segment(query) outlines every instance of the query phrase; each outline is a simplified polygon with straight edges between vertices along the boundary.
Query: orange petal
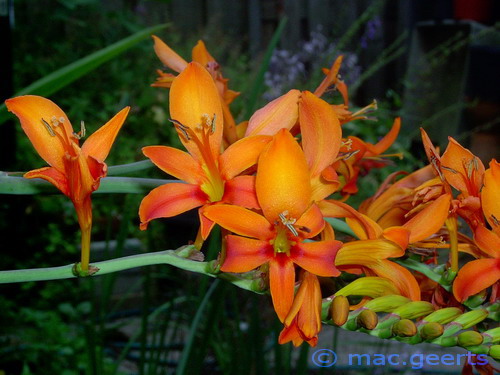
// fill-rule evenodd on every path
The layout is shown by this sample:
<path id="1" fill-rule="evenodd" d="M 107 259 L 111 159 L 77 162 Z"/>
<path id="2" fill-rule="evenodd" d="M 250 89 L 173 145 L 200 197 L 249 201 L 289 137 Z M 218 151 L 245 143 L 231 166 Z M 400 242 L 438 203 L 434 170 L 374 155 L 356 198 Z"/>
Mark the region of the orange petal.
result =
<path id="1" fill-rule="evenodd" d="M 256 209 L 260 209 L 257 199 L 255 188 L 255 176 L 238 176 L 226 182 L 224 188 L 224 195 L 222 199 L 223 202 L 247 208 Z"/>
<path id="2" fill-rule="evenodd" d="M 272 101 L 262 108 L 256 111 L 252 116 L 249 121 L 245 136 L 256 135 L 275 135 L 281 128 L 290 129 L 296 124 L 298 117 L 298 103 L 301 93 L 300 91 L 294 89 Z"/>
<path id="3" fill-rule="evenodd" d="M 326 90 L 332 85 L 338 83 L 338 74 L 342 63 L 343 57 L 341 54 L 334 62 L 329 70 L 327 70 L 327 74 L 321 83 L 314 92 L 314 95 L 321 97 Z"/>
<path id="4" fill-rule="evenodd" d="M 218 156 L 220 151 L 223 128 L 223 114 L 219 94 L 213 79 L 206 69 L 196 62 L 191 62 L 177 77 L 173 82 L 170 91 L 170 114 L 173 119 L 178 121 L 183 125 L 192 129 L 195 133 L 199 134 L 199 126 L 205 122 L 204 117 L 208 115 L 211 120 L 215 115 L 215 127 L 214 132 L 210 134 L 210 148 L 213 155 Z M 186 139 L 182 134 L 181 141 L 192 155 L 200 155 L 199 147 L 191 140 Z"/>
<path id="5" fill-rule="evenodd" d="M 279 344 L 282 345 L 292 341 L 294 346 L 297 347 L 301 345 L 304 341 L 301 336 L 297 322 L 296 318 L 290 325 L 284 327 L 279 336 L 278 341 Z M 316 346 L 317 338 L 316 342 L 310 346 Z"/>
<path id="6" fill-rule="evenodd" d="M 131 107 L 125 107 L 103 126 L 87 138 L 82 147 L 82 152 L 86 155 L 91 156 L 97 160 L 104 161 L 108 155 L 116 137 L 128 114 Z"/>
<path id="7" fill-rule="evenodd" d="M 308 91 L 302 93 L 299 105 L 299 120 L 302 138 L 302 145 L 310 170 L 311 176 L 319 176 L 323 170 L 334 162 L 339 150 L 341 142 L 341 129 L 340 124 L 335 113 L 329 104 Z"/>
<path id="8" fill-rule="evenodd" d="M 175 71 L 179 73 L 183 71 L 187 67 L 187 62 L 181 57 L 176 53 L 166 44 L 159 38 L 154 35 L 152 35 L 154 42 L 154 49 L 156 54 L 162 63 L 166 66 Z"/>
<path id="9" fill-rule="evenodd" d="M 481 192 L 481 199 L 483 212 L 488 222 L 495 233 L 500 237 L 500 164 L 494 159 L 489 163 L 490 168 L 485 172 L 484 179 L 484 186 Z"/>
<path id="10" fill-rule="evenodd" d="M 405 268 L 393 262 L 386 260 L 381 260 L 366 267 L 368 267 L 379 276 L 384 277 L 392 281 L 401 293 L 401 295 L 405 296 L 414 301 L 420 300 L 420 288 L 414 276 Z"/>
<path id="11" fill-rule="evenodd" d="M 441 170 L 447 181 L 451 185 L 456 189 L 467 195 L 478 196 L 482 186 L 484 173 L 485 168 L 481 160 L 474 155 L 468 150 L 463 147 L 457 142 L 453 138 L 449 137 L 449 143 L 447 148 L 441 158 Z"/>
<path id="12" fill-rule="evenodd" d="M 399 133 L 401 126 L 401 120 L 398 116 L 394 121 L 393 125 L 390 131 L 378 142 L 375 145 L 367 144 L 368 151 L 367 155 L 380 155 L 390 147 L 395 141 Z"/>
<path id="13" fill-rule="evenodd" d="M 59 121 L 59 126 L 62 126 L 68 136 L 72 134 L 73 130 L 70 122 L 65 113 L 54 103 L 48 99 L 38 96 L 26 95 L 6 100 L 5 103 L 9 111 L 13 113 L 20 119 L 22 128 L 38 153 L 49 165 L 54 167 L 64 173 L 64 163 L 63 158 L 67 150 L 68 145 L 59 132 L 51 134 L 42 121 L 42 119 L 50 124 L 53 117 Z M 61 118 L 65 120 L 61 124 L 60 120 Z"/>
<path id="14" fill-rule="evenodd" d="M 273 258 L 273 248 L 267 241 L 263 241 L 239 236 L 230 235 L 226 236 L 227 242 L 226 256 L 220 270 L 224 272 L 235 272 L 233 273 L 247 272 L 256 268 Z"/>
<path id="15" fill-rule="evenodd" d="M 453 294 L 458 301 L 462 302 L 468 298 L 468 297 L 478 293 L 497 282 L 500 278 L 500 259 L 478 259 L 467 263 L 460 269 L 453 284 Z"/>
<path id="16" fill-rule="evenodd" d="M 274 223 L 278 218 L 280 213 L 288 211 L 289 218 L 299 219 L 311 203 L 311 190 L 309 172 L 305 157 L 300 147 L 288 130 L 283 129 L 278 132 L 273 140 L 264 150 L 259 159 L 256 181 L 256 189 L 258 200 L 262 208 L 264 215 L 270 223 Z"/>
<path id="17" fill-rule="evenodd" d="M 346 204 L 338 201 L 332 200 L 325 200 L 318 203 L 322 213 L 325 217 L 340 218 L 351 218 L 357 221 L 362 225 L 362 229 L 366 235 L 367 238 L 375 239 L 379 237 L 380 227 L 372 225 L 372 221 L 366 220 L 366 216 L 362 215 L 353 208 Z"/>
<path id="18" fill-rule="evenodd" d="M 200 184 L 206 176 L 199 165 L 191 155 L 176 148 L 165 146 L 148 146 L 141 149 L 145 156 L 151 159 L 151 161 L 163 171 L 183 181 L 185 181 L 191 184 Z"/>
<path id="19" fill-rule="evenodd" d="M 198 214 L 200 222 L 200 230 L 203 241 L 207 239 L 211 231 L 215 225 L 215 222 L 207 218 L 204 214 L 204 210 L 208 207 L 210 206 L 207 205 L 203 205 L 205 206 L 200 207 L 198 211 Z"/>
<path id="20" fill-rule="evenodd" d="M 362 240 L 369 239 L 376 239 L 381 237 L 383 233 L 383 230 L 378 223 L 373 220 L 367 216 L 360 214 L 353 217 L 346 217 L 346 222 L 353 231 L 357 238 Z M 371 229 L 368 233 L 366 230 L 367 226 Z"/>
<path id="21" fill-rule="evenodd" d="M 192 57 L 193 61 L 199 62 L 202 66 L 206 66 L 209 62 L 213 62 L 216 61 L 214 57 L 209 53 L 203 41 L 201 40 L 200 39 L 192 50 Z"/>
<path id="22" fill-rule="evenodd" d="M 302 268 L 319 276 L 339 276 L 340 272 L 335 266 L 335 258 L 339 249 L 343 244 L 339 241 L 334 240 L 332 241 L 323 241 L 299 243 L 292 247 L 290 255 L 290 259 Z"/>
<path id="23" fill-rule="evenodd" d="M 383 233 L 383 237 L 398 244 L 402 249 L 406 249 L 409 243 L 410 234 L 410 230 L 406 228 L 400 226 L 396 226 L 394 227 L 390 227 L 384 230 Z"/>
<path id="24" fill-rule="evenodd" d="M 394 242 L 383 239 L 376 239 L 374 240 L 363 240 L 347 242 L 343 244 L 335 259 L 335 264 L 338 266 L 351 265 L 361 265 L 365 266 L 372 263 L 373 261 L 381 259 L 394 258 L 403 256 L 406 252 L 399 245 Z"/>
<path id="25" fill-rule="evenodd" d="M 435 233 L 442 227 L 448 215 L 451 200 L 451 196 L 447 194 L 444 194 L 437 199 L 404 224 L 403 227 L 411 231 L 409 242 L 412 243 L 423 240 Z"/>
<path id="26" fill-rule="evenodd" d="M 321 328 L 321 314 L 322 302 L 320 285 L 318 279 L 315 275 L 308 272 L 303 272 L 302 280 L 299 288 L 289 312 L 284 322 L 285 325 L 291 325 L 295 319 L 302 338 L 306 339 L 308 341 L 317 336 Z"/>
<path id="27" fill-rule="evenodd" d="M 30 172 L 25 173 L 23 177 L 31 179 L 34 178 L 40 178 L 45 180 L 52 184 L 64 194 L 68 196 L 69 192 L 68 182 L 65 175 L 60 172 L 56 168 L 52 167 L 46 167 L 38 169 L 29 171 Z"/>
<path id="28" fill-rule="evenodd" d="M 164 217 L 171 217 L 200 206 L 207 202 L 207 195 L 203 193 L 198 185 L 185 184 L 181 183 L 170 183 L 158 187 L 152 190 L 141 202 L 139 210 L 139 214 L 141 222 L 140 226 L 141 230 L 145 230 L 151 220 Z"/>
<path id="29" fill-rule="evenodd" d="M 257 163 L 259 155 L 263 149 L 272 139 L 272 137 L 266 136 L 251 136 L 242 139 L 231 145 L 223 152 L 219 159 L 219 166 L 222 176 L 229 180 Z"/>
<path id="30" fill-rule="evenodd" d="M 313 238 L 321 232 L 325 226 L 325 222 L 322 214 L 319 208 L 316 204 L 312 204 L 296 222 L 294 225 L 299 231 L 303 233 L 305 238 Z"/>
<path id="31" fill-rule="evenodd" d="M 224 228 L 239 235 L 256 238 L 263 240 L 269 240 L 275 237 L 273 227 L 263 216 L 242 207 L 224 204 L 217 204 L 205 208 L 204 215 Z"/>
<path id="32" fill-rule="evenodd" d="M 76 144 L 72 143 L 73 152 L 77 156 L 67 157 L 63 158 L 65 169 L 65 173 L 68 184 L 69 198 L 75 203 L 88 199 L 89 195 L 99 187 L 100 179 L 102 177 L 106 174 L 106 165 L 90 156 L 84 155 Z"/>
<path id="33" fill-rule="evenodd" d="M 281 322 L 283 322 L 287 315 L 293 303 L 295 278 L 295 271 L 293 263 L 285 254 L 277 254 L 277 256 L 269 261 L 269 273 L 270 289 L 274 308 Z"/>
<path id="34" fill-rule="evenodd" d="M 483 252 L 493 258 L 500 258 L 500 236 L 494 232 L 487 229 L 481 225 L 478 225 L 475 230 L 474 235 L 474 240 L 477 245 Z"/>

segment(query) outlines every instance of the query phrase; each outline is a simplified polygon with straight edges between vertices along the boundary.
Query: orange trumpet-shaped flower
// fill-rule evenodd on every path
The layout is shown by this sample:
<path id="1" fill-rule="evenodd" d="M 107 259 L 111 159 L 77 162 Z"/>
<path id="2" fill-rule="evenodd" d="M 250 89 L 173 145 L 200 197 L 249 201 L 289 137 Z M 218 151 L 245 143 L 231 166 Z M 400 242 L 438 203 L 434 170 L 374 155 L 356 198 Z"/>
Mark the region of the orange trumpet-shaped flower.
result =
<path id="1" fill-rule="evenodd" d="M 81 269 L 87 272 L 89 264 L 90 239 L 92 220 L 91 201 L 90 194 L 99 187 L 100 179 L 106 175 L 107 167 L 104 161 L 108 154 L 116 136 L 126 118 L 129 111 L 129 107 L 124 108 L 107 123 L 88 138 L 80 148 L 79 139 L 85 135 L 83 125 L 80 133 L 74 133 L 71 123 L 64 112 L 54 103 L 48 99 L 42 97 L 29 95 L 17 97 L 6 101 L 7 108 L 19 118 L 24 131 L 39 154 L 50 166 L 27 172 L 23 177 L 30 178 L 42 178 L 54 185 L 63 193 L 70 198 L 75 207 L 82 234 L 82 248 Z"/>
<path id="2" fill-rule="evenodd" d="M 200 232 L 196 245 L 201 248 L 201 240 L 206 239 L 214 223 L 203 216 L 203 211 L 208 205 L 218 202 L 232 203 L 251 208 L 257 208 L 258 204 L 255 197 L 253 176 L 237 176 L 242 172 L 256 163 L 261 150 L 272 138 L 267 136 L 248 137 L 233 144 L 221 154 L 222 130 L 222 111 L 216 87 L 212 78 L 202 66 L 194 62 L 189 64 L 175 79 L 170 90 L 170 113 L 181 140 L 189 153 L 168 146 L 151 146 L 143 148 L 143 153 L 165 172 L 188 183 L 170 183 L 154 189 L 141 202 L 139 213 L 141 221 L 141 229 L 145 229 L 151 220 L 162 217 L 171 217 L 200 206 L 199 214 L 201 223 Z"/>
<path id="3" fill-rule="evenodd" d="M 224 119 L 224 138 L 227 144 L 232 144 L 239 138 L 237 134 L 235 121 L 228 106 L 240 93 L 228 88 L 228 79 L 224 78 L 220 70 L 220 66 L 212 55 L 207 50 L 204 43 L 200 40 L 192 50 L 192 61 L 199 63 L 210 73 L 216 84 L 220 97 Z M 154 45 L 154 49 L 158 57 L 164 65 L 178 73 L 182 72 L 188 65 L 188 63 L 159 38 L 153 35 Z M 175 77 L 175 75 L 169 73 L 165 73 L 160 70 L 158 72 L 159 76 L 156 82 L 151 86 L 170 88 Z"/>
<path id="4" fill-rule="evenodd" d="M 275 309 L 280 320 L 285 321 L 293 302 L 295 278 L 295 264 L 307 271 L 320 276 L 337 276 L 340 272 L 335 268 L 334 260 L 341 243 L 334 240 L 313 242 L 305 241 L 314 237 L 322 231 L 325 223 L 318 207 L 313 203 L 308 164 L 301 149 L 287 129 L 281 129 L 262 152 L 259 158 L 256 180 L 256 195 L 264 216 L 239 206 L 225 205 L 214 205 L 205 209 L 205 216 L 237 235 L 227 235 L 227 251 L 220 270 L 226 272 L 247 272 L 268 262 L 271 295 Z"/>
<path id="5" fill-rule="evenodd" d="M 320 285 L 317 277 L 305 270 L 302 274 L 302 280 L 298 291 L 295 297 L 291 308 L 284 321 L 285 327 L 280 334 L 278 343 L 283 344 L 292 341 L 294 346 L 300 346 L 304 340 L 313 347 L 317 345 L 317 336 L 321 328 L 321 317 L 322 299 Z"/>

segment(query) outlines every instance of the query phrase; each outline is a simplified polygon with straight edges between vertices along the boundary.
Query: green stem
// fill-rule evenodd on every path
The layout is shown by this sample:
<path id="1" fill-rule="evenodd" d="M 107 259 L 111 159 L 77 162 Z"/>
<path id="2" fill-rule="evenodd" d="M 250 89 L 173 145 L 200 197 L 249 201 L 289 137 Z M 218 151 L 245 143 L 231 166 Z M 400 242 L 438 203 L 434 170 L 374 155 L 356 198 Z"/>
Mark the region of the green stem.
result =
<path id="1" fill-rule="evenodd" d="M 108 166 L 108 176 L 113 176 L 122 175 L 130 173 L 134 173 L 152 168 L 155 165 L 149 159 L 127 164 L 118 165 L 114 166 Z"/>
<path id="2" fill-rule="evenodd" d="M 419 272 L 423 274 L 432 280 L 440 284 L 446 291 L 451 291 L 451 285 L 446 285 L 442 283 L 442 275 L 435 272 L 426 265 L 416 261 L 412 259 L 399 259 L 394 261 L 405 267 Z"/>
<path id="3" fill-rule="evenodd" d="M 182 181 L 175 180 L 157 179 L 128 177 L 106 177 L 101 180 L 99 189 L 94 193 L 128 193 L 143 194 L 147 193 L 154 188 L 167 183 L 177 182 L 182 183 Z M 58 193 L 57 189 L 47 181 L 40 179 L 27 179 L 23 177 L 13 176 L 4 172 L 0 172 L 0 194 L 24 195 L 43 194 L 51 194 Z"/>
<path id="4" fill-rule="evenodd" d="M 191 260 L 179 255 L 189 256 L 190 251 L 179 253 L 179 250 L 167 250 L 163 251 L 130 256 L 104 261 L 92 263 L 90 267 L 98 270 L 90 276 L 98 276 L 134 268 L 153 265 L 168 264 L 181 269 L 206 275 L 211 277 L 223 279 L 241 288 L 258 293 L 263 293 L 254 280 L 248 278 L 240 277 L 234 274 L 218 273 L 214 272 L 211 262 L 203 262 Z M 77 278 L 73 272 L 74 264 L 64 266 L 45 268 L 0 271 L 0 284 L 9 283 Z M 192 247 L 186 247 L 182 250 L 190 250 Z"/>

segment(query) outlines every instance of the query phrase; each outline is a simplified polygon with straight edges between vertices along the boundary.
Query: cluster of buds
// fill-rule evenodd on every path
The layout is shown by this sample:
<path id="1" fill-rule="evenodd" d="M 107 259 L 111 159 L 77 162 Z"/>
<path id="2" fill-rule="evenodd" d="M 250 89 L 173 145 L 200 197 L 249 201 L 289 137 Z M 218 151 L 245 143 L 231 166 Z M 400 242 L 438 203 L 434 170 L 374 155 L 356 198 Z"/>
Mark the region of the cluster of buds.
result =
<path id="1" fill-rule="evenodd" d="M 412 301 L 399 295 L 386 295 L 372 299 L 361 307 L 351 311 L 351 307 L 344 291 L 340 290 L 337 294 L 332 297 L 330 302 L 324 304 L 323 314 L 327 323 L 352 331 L 366 332 L 373 336 L 385 339 L 393 339 L 411 344 L 417 344 L 423 342 L 432 343 L 447 347 L 460 346 L 475 354 L 489 355 L 496 360 L 500 359 L 500 326 L 480 332 L 470 329 L 488 318 L 488 315 L 495 312 L 484 309 L 480 309 L 464 312 L 458 308 L 452 307 L 437 309 L 430 303 L 425 301 Z"/>

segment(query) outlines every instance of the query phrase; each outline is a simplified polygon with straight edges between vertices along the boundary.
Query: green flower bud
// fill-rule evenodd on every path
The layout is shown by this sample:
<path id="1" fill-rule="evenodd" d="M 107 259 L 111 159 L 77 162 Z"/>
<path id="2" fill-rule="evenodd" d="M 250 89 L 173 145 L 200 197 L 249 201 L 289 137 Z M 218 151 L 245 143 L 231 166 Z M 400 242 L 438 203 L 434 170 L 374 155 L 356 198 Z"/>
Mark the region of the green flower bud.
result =
<path id="1" fill-rule="evenodd" d="M 498 361 L 499 359 L 500 361 L 500 345 L 492 345 L 489 350 L 489 351 L 488 355 L 492 357 L 494 359 Z"/>
<path id="2" fill-rule="evenodd" d="M 434 311 L 434 307 L 431 303 L 424 301 L 413 301 L 415 302 L 410 302 L 397 308 L 392 313 L 397 315 L 404 319 L 414 319 L 431 313 Z"/>
<path id="3" fill-rule="evenodd" d="M 424 318 L 425 323 L 426 322 L 434 322 L 442 324 L 446 324 L 454 320 L 454 319 L 462 314 L 462 312 L 459 308 L 453 307 L 447 307 L 449 308 L 445 308 L 437 310 L 432 313 Z"/>
<path id="4" fill-rule="evenodd" d="M 458 345 L 463 347 L 467 347 L 474 346 L 482 344 L 483 340 L 483 337 L 479 332 L 475 331 L 466 331 L 461 333 L 457 336 L 458 340 Z"/>
<path id="5" fill-rule="evenodd" d="M 470 311 L 457 317 L 453 322 L 453 323 L 457 323 L 461 325 L 463 330 L 471 327 L 477 324 L 482 321 L 488 317 L 488 311 L 481 309 L 477 310 Z"/>
<path id="6" fill-rule="evenodd" d="M 330 306 L 330 316 L 334 324 L 338 326 L 341 326 L 346 323 L 349 313 L 349 308 L 350 306 L 347 297 L 343 296 L 335 296 Z"/>
<path id="7" fill-rule="evenodd" d="M 378 318 L 377 314 L 373 311 L 368 309 L 365 309 L 360 312 L 361 313 L 357 316 L 356 321 L 359 326 L 364 328 L 368 330 L 372 330 L 377 326 L 378 322 Z"/>
<path id="8" fill-rule="evenodd" d="M 393 325 L 392 330 L 393 334 L 402 337 L 409 337 L 413 336 L 417 333 L 417 329 L 414 322 L 408 319 L 401 319 L 401 320 L 397 322 Z"/>
<path id="9" fill-rule="evenodd" d="M 442 324 L 435 322 L 431 322 L 424 324 L 420 329 L 420 334 L 423 340 L 429 340 L 434 339 L 442 335 L 444 331 L 444 328 Z"/>
<path id="10" fill-rule="evenodd" d="M 496 344 L 500 342 L 500 327 L 497 327 L 486 331 L 482 333 L 484 338 L 484 342 L 487 343 L 489 343 Z"/>
<path id="11" fill-rule="evenodd" d="M 379 297 L 369 301 L 364 305 L 364 307 L 371 310 L 375 312 L 391 312 L 395 309 L 405 304 L 406 304 L 412 301 L 406 297 L 398 295 L 388 295 Z"/>

